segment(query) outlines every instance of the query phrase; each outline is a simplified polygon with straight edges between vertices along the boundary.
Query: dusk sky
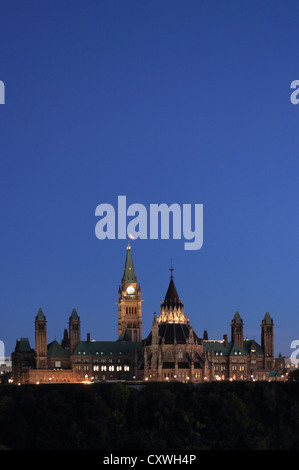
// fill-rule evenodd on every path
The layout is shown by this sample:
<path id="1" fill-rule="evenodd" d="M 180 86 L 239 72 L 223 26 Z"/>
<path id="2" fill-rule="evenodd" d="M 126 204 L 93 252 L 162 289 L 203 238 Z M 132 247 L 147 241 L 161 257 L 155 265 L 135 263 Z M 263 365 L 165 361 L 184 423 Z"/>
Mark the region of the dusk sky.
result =
<path id="1" fill-rule="evenodd" d="M 230 337 L 230 323 L 237 310 L 244 321 L 244 336 L 260 342 L 260 326 L 265 313 L 269 312 L 274 321 L 274 353 L 291 356 L 290 342 L 299 339 L 299 219 L 298 214 L 299 130 L 299 107 L 291 103 L 291 81 L 299 79 L 298 46 L 299 1 L 235 0 L 142 1 L 56 0 L 14 1 L 2 0 L 0 8 L 0 80 L 5 84 L 5 104 L 0 106 L 1 249 L 0 268 L 0 339 L 4 342 L 6 355 L 10 355 L 20 337 L 27 337 L 34 348 L 34 318 L 41 307 L 47 319 L 48 341 L 61 340 L 73 308 L 77 310 L 81 320 L 82 339 L 89 332 L 94 340 L 117 340 L 117 294 L 124 268 L 128 240 L 100 240 L 95 236 L 96 206 L 107 202 L 117 210 L 117 196 L 126 195 L 128 204 L 141 203 L 148 209 L 151 204 L 203 204 L 203 247 L 195 251 L 184 250 L 184 240 L 138 239 L 130 241 L 136 274 L 140 283 L 143 301 L 143 338 L 149 334 L 154 313 L 158 313 L 169 283 L 171 258 L 175 284 L 195 332 L 201 337 L 206 329 L 210 339 L 221 339 L 225 333 Z"/>

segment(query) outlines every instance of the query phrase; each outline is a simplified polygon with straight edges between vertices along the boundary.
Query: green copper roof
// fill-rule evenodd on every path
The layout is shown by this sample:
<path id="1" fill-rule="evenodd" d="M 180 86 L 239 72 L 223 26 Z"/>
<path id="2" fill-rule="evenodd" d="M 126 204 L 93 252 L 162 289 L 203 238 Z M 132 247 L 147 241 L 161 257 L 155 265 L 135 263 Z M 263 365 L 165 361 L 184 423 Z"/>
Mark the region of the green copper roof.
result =
<path id="1" fill-rule="evenodd" d="M 251 350 L 255 351 L 257 355 L 263 355 L 263 351 L 260 345 L 251 339 L 243 339 L 243 350 L 240 349 L 237 343 L 227 342 L 227 346 L 221 341 L 209 341 L 204 340 L 203 343 L 205 350 L 211 352 L 213 350 L 215 355 L 226 356 L 247 356 L 250 354 Z"/>
<path id="2" fill-rule="evenodd" d="M 41 308 L 38 310 L 37 316 L 36 314 L 36 319 L 39 320 L 45 320 L 45 316 Z"/>
<path id="3" fill-rule="evenodd" d="M 239 312 L 235 312 L 235 314 L 233 320 L 235 320 L 235 322 L 240 323 L 242 323 L 242 319 L 241 318 Z"/>
<path id="4" fill-rule="evenodd" d="M 265 323 L 269 323 L 269 324 L 273 323 L 273 321 L 269 313 L 270 312 L 266 312 L 264 319 Z"/>
<path id="5" fill-rule="evenodd" d="M 95 357 L 104 356 L 113 356 L 130 355 L 135 349 L 139 350 L 141 347 L 141 343 L 136 342 L 122 341 L 80 341 L 77 345 L 72 355 L 80 355 L 97 356 Z"/>
<path id="6" fill-rule="evenodd" d="M 68 357 L 69 355 L 68 351 L 63 348 L 55 339 L 52 343 L 48 344 L 47 348 L 47 356 L 50 357 L 58 357 L 56 358 L 63 357 Z"/>
<path id="7" fill-rule="evenodd" d="M 128 244 L 127 251 L 125 265 L 124 271 L 123 282 L 136 282 L 136 279 L 134 267 L 132 258 L 131 249 L 131 248 Z"/>
<path id="8" fill-rule="evenodd" d="M 21 337 L 23 338 L 20 339 L 19 346 L 19 350 L 22 351 L 31 351 L 31 348 L 30 343 L 28 338 Z"/>
<path id="9" fill-rule="evenodd" d="M 70 317 L 71 320 L 79 320 L 79 317 L 76 310 L 77 309 L 73 309 L 72 313 Z"/>

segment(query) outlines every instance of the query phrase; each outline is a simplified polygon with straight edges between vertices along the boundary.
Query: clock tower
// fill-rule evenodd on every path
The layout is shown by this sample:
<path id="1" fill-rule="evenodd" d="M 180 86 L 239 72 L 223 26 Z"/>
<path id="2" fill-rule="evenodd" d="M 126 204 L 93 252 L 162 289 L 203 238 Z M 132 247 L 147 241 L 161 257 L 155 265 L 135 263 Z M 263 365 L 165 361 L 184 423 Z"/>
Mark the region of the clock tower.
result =
<path id="1" fill-rule="evenodd" d="M 132 257 L 131 248 L 128 243 L 127 249 L 124 273 L 118 293 L 118 336 L 119 340 L 123 340 L 137 342 L 142 342 L 142 325 L 141 290 L 136 278 Z"/>

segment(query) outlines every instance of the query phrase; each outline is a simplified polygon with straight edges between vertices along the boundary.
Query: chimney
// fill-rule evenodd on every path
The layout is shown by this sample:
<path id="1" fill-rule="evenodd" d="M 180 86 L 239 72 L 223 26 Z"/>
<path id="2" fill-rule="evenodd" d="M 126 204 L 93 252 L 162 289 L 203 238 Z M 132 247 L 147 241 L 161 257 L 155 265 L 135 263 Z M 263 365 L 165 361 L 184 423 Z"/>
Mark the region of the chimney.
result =
<path id="1" fill-rule="evenodd" d="M 227 334 L 224 334 L 223 337 L 223 342 L 225 347 L 227 347 Z"/>
<path id="2" fill-rule="evenodd" d="M 87 342 L 90 343 L 90 333 L 87 333 Z"/>

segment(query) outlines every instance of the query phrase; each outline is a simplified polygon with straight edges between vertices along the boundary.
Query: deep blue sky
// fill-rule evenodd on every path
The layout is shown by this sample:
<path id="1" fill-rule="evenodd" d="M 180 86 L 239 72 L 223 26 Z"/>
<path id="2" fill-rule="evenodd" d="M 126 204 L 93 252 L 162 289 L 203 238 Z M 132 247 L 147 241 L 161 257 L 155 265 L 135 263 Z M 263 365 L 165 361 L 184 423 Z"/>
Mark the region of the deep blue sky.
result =
<path id="1" fill-rule="evenodd" d="M 104 202 L 116 205 L 118 195 L 127 195 L 128 204 L 139 202 L 148 207 L 150 203 L 202 203 L 204 207 L 204 244 L 200 251 L 184 251 L 183 240 L 137 240 L 132 242 L 133 258 L 143 297 L 143 337 L 149 333 L 154 311 L 158 312 L 168 286 L 170 261 L 172 256 L 176 287 L 185 304 L 185 309 L 198 336 L 207 328 L 210 339 L 221 339 L 225 332 L 230 337 L 230 323 L 237 309 L 244 320 L 244 335 L 260 342 L 260 323 L 268 310 L 275 322 L 275 353 L 291 354 L 290 342 L 299 338 L 298 207 L 299 106 L 290 103 L 290 83 L 299 77 L 298 50 L 299 1 L 198 0 L 194 1 L 66 1 L 2 1 L 0 7 L 0 79 L 5 83 L 6 103 L 0 106 L 1 249 L 0 268 L 0 339 L 4 341 L 7 355 L 11 353 L 20 337 L 28 337 L 34 348 L 34 317 L 41 306 L 48 320 L 48 341 L 61 340 L 72 309 L 76 308 L 81 318 L 83 339 L 89 331 L 93 340 L 117 340 L 117 291 L 123 272 L 127 242 L 123 240 L 98 240 L 95 235 L 95 207 Z"/>

